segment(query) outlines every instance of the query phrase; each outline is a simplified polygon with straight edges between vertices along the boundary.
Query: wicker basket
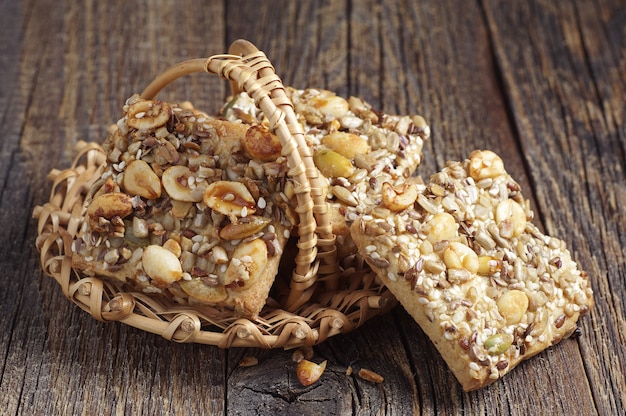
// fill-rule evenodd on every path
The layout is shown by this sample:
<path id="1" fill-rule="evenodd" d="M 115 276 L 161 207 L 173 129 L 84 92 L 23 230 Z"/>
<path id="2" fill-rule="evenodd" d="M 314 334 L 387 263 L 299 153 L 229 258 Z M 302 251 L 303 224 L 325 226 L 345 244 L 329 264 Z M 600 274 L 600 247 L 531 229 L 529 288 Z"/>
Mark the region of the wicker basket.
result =
<path id="1" fill-rule="evenodd" d="M 324 178 L 319 175 L 292 106 L 285 93 L 283 85 L 265 54 L 246 41 L 239 40 L 232 44 L 229 54 L 187 61 L 172 67 L 156 78 L 141 94 L 143 98 L 151 99 L 164 87 L 179 77 L 196 72 L 214 73 L 230 81 L 232 92 L 246 91 L 269 119 L 270 127 L 280 139 L 290 168 L 289 175 L 296 186 L 299 219 L 298 232 L 298 252 L 289 281 L 288 296 L 278 300 L 270 299 L 256 320 L 245 319 L 221 310 L 165 303 L 161 300 L 140 292 L 127 292 L 110 281 L 94 277 L 85 277 L 72 270 L 71 249 L 72 243 L 84 220 L 87 192 L 103 171 L 106 161 L 102 147 L 93 143 L 78 142 L 78 154 L 70 169 L 52 171 L 48 177 L 53 183 L 49 202 L 35 208 L 33 216 L 38 219 L 38 237 L 36 242 L 43 270 L 60 284 L 65 296 L 100 321 L 118 321 L 178 342 L 194 342 L 215 345 L 223 348 L 234 347 L 290 348 L 317 344 L 334 335 L 351 331 L 372 317 L 387 311 L 395 305 L 395 300 L 361 260 L 343 261 L 341 268 L 336 257 L 335 237 L 328 217 L 328 207 L 322 192 Z"/>

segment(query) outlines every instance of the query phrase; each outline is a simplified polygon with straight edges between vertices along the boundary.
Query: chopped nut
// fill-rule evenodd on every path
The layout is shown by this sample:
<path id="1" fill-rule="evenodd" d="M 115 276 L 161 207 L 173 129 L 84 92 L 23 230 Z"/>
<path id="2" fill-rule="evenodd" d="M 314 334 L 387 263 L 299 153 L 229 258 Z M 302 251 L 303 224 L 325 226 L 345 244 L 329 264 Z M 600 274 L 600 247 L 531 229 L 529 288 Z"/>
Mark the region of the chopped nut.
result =
<path id="1" fill-rule="evenodd" d="M 359 377 L 363 379 L 364 380 L 379 384 L 383 382 L 384 378 L 380 375 L 370 370 L 362 368 L 363 369 L 360 369 L 358 373 Z"/>
<path id="2" fill-rule="evenodd" d="M 493 178 L 505 174 L 504 165 L 502 159 L 492 151 L 485 150 L 483 151 L 475 151 L 470 154 L 469 169 L 470 176 L 477 181 L 487 178 Z"/>
<path id="3" fill-rule="evenodd" d="M 163 248 L 173 253 L 176 257 L 180 257 L 182 250 L 180 244 L 175 240 L 170 238 L 163 244 Z"/>
<path id="4" fill-rule="evenodd" d="M 427 237 L 428 241 L 434 244 L 441 241 L 454 239 L 453 238 L 457 235 L 458 225 L 452 215 L 448 213 L 437 213 L 428 221 L 427 225 L 429 229 Z"/>
<path id="5" fill-rule="evenodd" d="M 264 229 L 271 221 L 270 219 L 258 216 L 247 216 L 245 222 L 241 221 L 234 223 L 229 223 L 218 232 L 220 237 L 227 240 L 239 240 L 253 235 Z"/>
<path id="6" fill-rule="evenodd" d="M 392 211 L 397 212 L 401 211 L 413 205 L 418 196 L 418 187 L 414 184 L 408 183 L 404 183 L 400 186 L 396 188 L 387 182 L 382 184 L 382 202 L 384 206 Z"/>
<path id="7" fill-rule="evenodd" d="M 526 227 L 526 215 L 523 207 L 518 203 L 511 199 L 507 199 L 500 202 L 496 208 L 495 215 L 496 224 L 498 224 L 500 235 L 505 238 L 510 238 L 517 237 L 522 234 Z"/>
<path id="8" fill-rule="evenodd" d="M 210 208 L 224 215 L 234 215 L 238 217 L 246 216 L 252 214 L 256 211 L 256 202 L 246 187 L 241 182 L 227 181 L 217 181 L 209 185 L 204 192 L 203 199 L 204 203 Z"/>
<path id="9" fill-rule="evenodd" d="M 443 255 L 444 261 L 448 269 L 464 269 L 473 274 L 477 272 L 479 265 L 478 255 L 469 247 L 459 242 L 452 242 L 444 251 Z"/>
<path id="10" fill-rule="evenodd" d="M 343 132 L 335 132 L 325 136 L 321 139 L 321 143 L 329 149 L 334 151 L 351 160 L 354 159 L 356 154 L 365 154 L 370 152 L 370 147 L 366 140 L 355 134 Z"/>
<path id="11" fill-rule="evenodd" d="M 166 102 L 147 100 L 141 100 L 131 105 L 128 109 L 127 115 L 128 119 L 127 122 L 128 126 L 140 130 L 145 130 L 154 129 L 167 123 L 170 118 L 172 111 L 170 106 Z"/>
<path id="12" fill-rule="evenodd" d="M 170 167 L 163 172 L 162 177 L 163 186 L 170 197 L 175 200 L 190 202 L 198 202 L 202 200 L 202 193 L 203 189 L 195 187 L 195 180 L 193 190 L 190 186 L 190 178 L 194 178 L 194 174 L 190 169 L 185 166 L 180 165 L 176 165 Z"/>
<path id="13" fill-rule="evenodd" d="M 161 182 L 159 178 L 149 165 L 142 160 L 135 160 L 127 165 L 124 173 L 122 186 L 126 192 L 132 195 L 137 195 L 150 200 L 160 197 L 161 193 Z"/>
<path id="14" fill-rule="evenodd" d="M 238 245 L 233 254 L 232 258 L 224 275 L 224 285 L 229 288 L 235 290 L 245 287 L 249 287 L 253 285 L 258 277 L 262 274 L 266 266 L 268 259 L 267 247 L 264 241 L 260 239 L 256 239 L 249 242 L 242 243 Z"/>
<path id="15" fill-rule="evenodd" d="M 502 270 L 502 261 L 494 258 L 490 256 L 478 256 L 478 268 L 477 273 L 483 275 L 489 275 L 493 274 Z"/>
<path id="16" fill-rule="evenodd" d="M 244 147 L 249 155 L 253 158 L 266 162 L 275 161 L 280 155 L 282 150 L 282 146 L 278 137 L 270 132 L 268 128 L 262 125 L 252 125 L 247 131 L 243 140 Z"/>
<path id="17" fill-rule="evenodd" d="M 319 380 L 325 369 L 327 364 L 326 360 L 319 365 L 306 359 L 302 359 L 298 364 L 297 369 L 297 377 L 300 383 L 304 386 L 308 386 L 314 383 Z"/>
<path id="18" fill-rule="evenodd" d="M 349 110 L 349 105 L 346 100 L 327 91 L 324 93 L 311 98 L 309 101 L 309 105 L 313 108 L 318 110 L 323 116 L 328 116 L 335 119 L 339 119 L 347 114 Z"/>
<path id="19" fill-rule="evenodd" d="M 497 306 L 500 313 L 505 319 L 507 325 L 515 324 L 521 321 L 527 310 L 529 305 L 529 300 L 526 294 L 520 290 L 511 290 L 502 294 L 497 301 Z"/>
<path id="20" fill-rule="evenodd" d="M 148 276 L 161 285 L 167 285 L 172 283 L 181 279 L 183 271 L 177 256 L 170 251 L 158 245 L 149 245 L 143 250 L 142 261 L 144 270 Z"/>
<path id="21" fill-rule="evenodd" d="M 86 212 L 91 228 L 96 231 L 103 232 L 109 231 L 108 227 L 102 224 L 100 220 L 102 218 L 109 220 L 115 217 L 123 218 L 129 215 L 133 212 L 133 205 L 132 198 L 127 194 L 119 192 L 113 192 L 111 193 L 105 193 L 98 196 L 92 201 L 88 207 Z"/>

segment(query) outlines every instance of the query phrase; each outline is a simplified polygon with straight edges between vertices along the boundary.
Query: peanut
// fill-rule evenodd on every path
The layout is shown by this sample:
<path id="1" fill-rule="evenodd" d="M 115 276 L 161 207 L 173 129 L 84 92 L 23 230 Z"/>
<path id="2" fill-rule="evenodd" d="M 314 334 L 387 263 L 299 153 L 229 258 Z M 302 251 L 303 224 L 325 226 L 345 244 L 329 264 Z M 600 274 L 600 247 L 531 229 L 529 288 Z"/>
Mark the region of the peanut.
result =
<path id="1" fill-rule="evenodd" d="M 165 286 L 181 279 L 183 271 L 177 256 L 165 248 L 157 245 L 149 245 L 143 250 L 142 259 L 143 268 L 147 275 L 154 281 L 160 285 Z"/>
<path id="2" fill-rule="evenodd" d="M 158 176 L 146 162 L 142 160 L 135 160 L 127 165 L 124 173 L 122 186 L 127 193 L 134 195 L 138 195 L 149 200 L 159 198 L 161 195 L 161 182 Z"/>
<path id="3" fill-rule="evenodd" d="M 496 301 L 499 312 L 505 319 L 507 325 L 517 324 L 522 320 L 529 306 L 529 300 L 527 296 L 523 291 L 515 289 L 516 290 L 511 290 L 502 294 Z"/>
<path id="4" fill-rule="evenodd" d="M 487 150 L 480 151 L 478 150 L 470 153 L 469 170 L 470 176 L 477 181 L 488 178 L 493 178 L 501 175 L 505 173 L 503 161 L 498 155 L 491 151 Z"/>

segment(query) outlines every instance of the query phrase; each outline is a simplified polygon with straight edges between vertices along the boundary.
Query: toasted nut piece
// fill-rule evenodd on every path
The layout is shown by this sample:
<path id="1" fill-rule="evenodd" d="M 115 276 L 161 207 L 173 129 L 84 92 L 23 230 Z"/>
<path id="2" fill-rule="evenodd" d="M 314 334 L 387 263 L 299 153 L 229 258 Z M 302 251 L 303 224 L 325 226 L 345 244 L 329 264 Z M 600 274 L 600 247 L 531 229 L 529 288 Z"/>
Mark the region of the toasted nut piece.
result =
<path id="1" fill-rule="evenodd" d="M 183 271 L 177 256 L 165 248 L 157 245 L 149 245 L 143 249 L 142 260 L 143 268 L 148 276 L 160 285 L 165 286 L 181 279 Z"/>
<path id="2" fill-rule="evenodd" d="M 470 247 L 458 242 L 451 242 L 448 247 L 444 250 L 443 257 L 445 263 L 448 269 L 463 269 L 468 271 L 469 273 L 474 274 L 478 271 L 479 264 L 478 255 Z"/>
<path id="3" fill-rule="evenodd" d="M 128 108 L 127 115 L 127 122 L 128 126 L 141 130 L 147 130 L 156 128 L 166 124 L 172 113 L 171 107 L 165 102 L 149 100 L 142 100 L 133 104 Z"/>
<path id="4" fill-rule="evenodd" d="M 244 217 L 254 213 L 256 209 L 256 202 L 247 188 L 241 182 L 225 181 L 217 181 L 210 184 L 206 189 L 203 196 L 203 200 L 207 206 L 216 211 L 225 215 L 234 215 L 240 217 Z"/>
<path id="5" fill-rule="evenodd" d="M 243 358 L 239 361 L 239 366 L 242 367 L 249 367 L 258 365 L 258 361 L 259 362 L 257 357 L 248 356 Z"/>
<path id="6" fill-rule="evenodd" d="M 105 232 L 109 230 L 105 227 L 102 227 L 100 223 L 100 217 L 109 220 L 115 217 L 123 218 L 131 214 L 133 211 L 132 197 L 124 193 L 116 192 L 111 193 L 105 193 L 98 196 L 91 202 L 87 209 L 86 213 L 89 220 L 89 223 L 92 229 L 99 232 Z"/>
<path id="7" fill-rule="evenodd" d="M 214 262 L 216 264 L 224 264 L 228 263 L 228 255 L 226 251 L 223 247 L 219 246 L 216 246 L 211 249 L 210 261 Z"/>
<path id="8" fill-rule="evenodd" d="M 240 244 L 233 253 L 232 258 L 224 275 L 224 285 L 230 289 L 236 290 L 244 287 L 248 288 L 253 285 L 264 270 L 267 264 L 268 256 L 267 247 L 264 241 L 260 239 L 256 239 L 251 241 Z"/>
<path id="9" fill-rule="evenodd" d="M 382 202 L 384 206 L 392 211 L 399 212 L 413 205 L 418 196 L 418 187 L 414 184 L 408 183 L 404 183 L 396 189 L 386 181 L 382 186 Z"/>
<path id="10" fill-rule="evenodd" d="M 219 235 L 222 238 L 226 240 L 236 240 L 243 239 L 259 232 L 268 225 L 272 221 L 268 218 L 253 215 L 246 217 L 246 221 L 240 221 L 237 223 L 230 223 L 220 230 Z"/>
<path id="11" fill-rule="evenodd" d="M 217 303 L 224 301 L 228 298 L 228 293 L 224 286 L 218 285 L 210 285 L 202 279 L 194 279 L 192 280 L 180 280 L 178 284 L 185 293 L 191 297 L 201 302 L 210 304 Z"/>
<path id="12" fill-rule="evenodd" d="M 163 244 L 163 248 L 173 253 L 177 258 L 180 257 L 182 250 L 180 244 L 175 240 L 170 238 Z"/>
<path id="13" fill-rule="evenodd" d="M 138 195 L 149 200 L 159 198 L 161 195 L 161 182 L 158 176 L 146 162 L 142 160 L 134 160 L 127 165 L 124 173 L 122 186 L 127 193 L 134 195 Z"/>
<path id="14" fill-rule="evenodd" d="M 137 217 L 133 217 L 131 230 L 133 235 L 136 239 L 143 239 L 149 237 L 149 231 L 147 221 L 143 219 Z"/>
<path id="15" fill-rule="evenodd" d="M 308 100 L 308 105 L 319 111 L 326 118 L 333 118 L 338 119 L 346 115 L 349 110 L 349 105 L 347 101 L 329 91 L 323 91 L 322 94 L 313 97 Z"/>
<path id="16" fill-rule="evenodd" d="M 500 235 L 505 238 L 511 238 L 516 237 L 522 234 L 526 227 L 526 215 L 523 207 L 515 201 L 511 199 L 507 199 L 500 202 L 496 208 L 495 215 L 495 220 L 499 227 Z"/>
<path id="17" fill-rule="evenodd" d="M 478 268 L 477 273 L 481 275 L 489 275 L 493 274 L 502 270 L 502 264 L 503 266 L 502 260 L 496 259 L 490 256 L 478 256 Z"/>
<path id="18" fill-rule="evenodd" d="M 484 346 L 487 351 L 490 355 L 498 355 L 503 353 L 507 351 L 512 344 L 514 338 L 510 335 L 505 333 L 499 333 L 491 336 L 485 341 Z"/>
<path id="19" fill-rule="evenodd" d="M 496 177 L 505 173 L 503 161 L 498 155 L 491 151 L 487 150 L 480 151 L 476 150 L 470 154 L 469 169 L 470 176 L 477 181 L 483 179 Z"/>
<path id="20" fill-rule="evenodd" d="M 510 290 L 510 291 L 503 293 L 496 301 L 499 312 L 505 319 L 507 325 L 517 324 L 522 320 L 529 306 L 529 300 L 526 294 L 520 290 Z"/>
<path id="21" fill-rule="evenodd" d="M 327 177 L 349 177 L 354 171 L 354 167 L 348 159 L 335 151 L 328 149 L 321 149 L 316 152 L 313 157 L 315 164 L 322 174 Z"/>
<path id="22" fill-rule="evenodd" d="M 321 139 L 321 143 L 328 148 L 351 160 L 358 154 L 365 154 L 370 152 L 371 148 L 365 139 L 355 134 L 344 132 L 335 132 L 325 136 Z"/>
<path id="23" fill-rule="evenodd" d="M 297 377 L 300 383 L 304 386 L 308 386 L 314 383 L 319 380 L 325 369 L 327 364 L 326 360 L 319 365 L 306 359 L 302 359 L 298 364 L 297 369 Z"/>
<path id="24" fill-rule="evenodd" d="M 243 145 L 247 152 L 252 158 L 267 162 L 276 160 L 280 155 L 282 150 L 282 146 L 278 137 L 270 132 L 268 128 L 262 125 L 254 125 L 248 129 L 243 140 Z"/>
<path id="25" fill-rule="evenodd" d="M 172 205 L 171 214 L 176 218 L 180 219 L 185 218 L 188 214 L 193 205 L 193 202 L 187 201 L 183 201 L 172 199 L 171 201 Z"/>
<path id="26" fill-rule="evenodd" d="M 180 154 L 174 145 L 168 141 L 163 140 L 153 149 L 154 161 L 159 165 L 174 165 L 178 163 L 180 159 Z"/>
<path id="27" fill-rule="evenodd" d="M 379 374 L 367 369 L 361 368 L 358 373 L 359 377 L 363 379 L 364 380 L 379 384 L 383 382 L 384 378 L 380 375 Z"/>
<path id="28" fill-rule="evenodd" d="M 190 177 L 194 177 L 193 172 L 185 166 L 180 165 L 176 165 L 170 167 L 163 172 L 162 177 L 163 186 L 170 197 L 175 200 L 187 202 L 198 202 L 202 200 L 202 195 L 203 189 L 195 188 L 195 181 L 193 190 L 190 186 Z"/>
<path id="29" fill-rule="evenodd" d="M 441 241 L 454 239 L 453 238 L 457 235 L 458 225 L 452 215 L 448 213 L 439 213 L 434 215 L 427 223 L 429 230 L 427 236 L 428 241 L 434 244 Z"/>

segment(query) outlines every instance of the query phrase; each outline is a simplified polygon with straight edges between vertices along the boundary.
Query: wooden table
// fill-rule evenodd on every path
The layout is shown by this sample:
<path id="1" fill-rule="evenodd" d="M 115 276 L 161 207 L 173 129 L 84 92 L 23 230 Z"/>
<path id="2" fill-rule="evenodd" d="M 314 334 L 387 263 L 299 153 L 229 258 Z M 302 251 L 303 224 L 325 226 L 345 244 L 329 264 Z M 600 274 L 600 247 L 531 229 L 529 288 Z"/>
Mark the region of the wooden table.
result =
<path id="1" fill-rule="evenodd" d="M 625 415 L 626 411 L 626 107 L 626 5 L 623 0 L 573 1 L 353 1 L 85 1 L 29 0 L 0 2 L 0 132 L 0 222 L 4 231 L 0 237 L 0 413 L 9 415 L 192 414 L 577 414 Z M 314 349 L 316 362 L 326 359 L 330 363 L 320 382 L 305 389 L 297 382 L 290 352 L 249 349 L 222 350 L 212 346 L 175 343 L 118 323 L 100 323 L 65 299 L 55 281 L 42 273 L 34 243 L 37 225 L 31 217 L 34 206 L 46 202 L 49 192 L 48 171 L 69 166 L 77 140 L 102 141 L 108 125 L 120 118 L 122 102 L 167 67 L 182 60 L 222 53 L 237 38 L 247 38 L 266 51 L 286 85 L 326 87 L 344 96 L 358 95 L 388 113 L 420 113 L 429 121 L 433 135 L 424 150 L 423 177 L 435 172 L 448 160 L 465 158 L 474 148 L 489 148 L 501 154 L 509 171 L 520 181 L 536 212 L 535 222 L 547 232 L 565 240 L 582 267 L 590 274 L 597 306 L 581 322 L 581 336 L 565 341 L 519 366 L 503 379 L 482 390 L 465 394 L 421 330 L 400 307 L 347 335 L 334 337 Z M 212 113 L 229 92 L 224 81 L 198 74 L 170 86 L 163 98 L 190 101 Z M 385 377 L 381 385 L 344 374 L 349 363 L 355 368 L 369 368 Z M 240 369 L 237 362 L 246 355 L 259 358 L 259 366 Z"/>

